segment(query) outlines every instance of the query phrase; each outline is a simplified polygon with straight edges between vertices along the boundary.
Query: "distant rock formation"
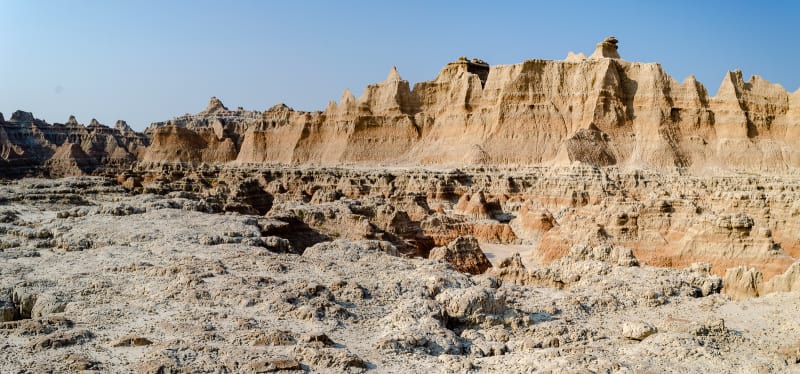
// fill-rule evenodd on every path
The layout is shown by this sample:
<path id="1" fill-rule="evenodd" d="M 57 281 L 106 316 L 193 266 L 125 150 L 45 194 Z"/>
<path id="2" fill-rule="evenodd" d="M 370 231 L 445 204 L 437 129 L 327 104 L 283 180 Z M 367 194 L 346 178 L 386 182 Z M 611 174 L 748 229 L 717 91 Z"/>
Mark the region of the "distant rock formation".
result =
<path id="1" fill-rule="evenodd" d="M 149 144 L 149 140 L 145 135 L 132 131 L 124 121 L 118 121 L 114 129 L 101 124 L 93 118 L 88 126 L 80 125 L 73 115 L 64 124 L 56 123 L 51 125 L 44 121 L 36 118 L 31 112 L 15 111 L 9 120 L 5 121 L 0 113 L 0 177 L 18 177 L 31 175 L 62 176 L 88 174 L 105 167 L 128 167 L 139 158 L 140 154 Z"/>
<path id="2" fill-rule="evenodd" d="M 529 60 L 518 64 L 491 66 L 480 59 L 461 57 L 445 66 L 435 79 L 410 86 L 393 66 L 384 81 L 367 86 L 359 99 L 346 89 L 339 102 L 332 102 L 321 112 L 301 112 L 280 103 L 265 111 L 230 110 L 214 96 L 205 109 L 196 114 L 188 114 L 152 124 L 142 135 L 133 131 L 122 121 L 112 129 L 94 121 L 84 128 L 73 117 L 64 124 L 49 125 L 26 112 L 16 111 L 8 121 L 0 121 L 0 152 L 3 175 L 48 174 L 44 163 L 65 143 L 77 144 L 99 168 L 141 160 L 148 163 L 203 163 L 398 166 L 530 165 L 557 166 L 580 164 L 638 169 L 703 171 L 709 169 L 779 172 L 800 167 L 800 91 L 790 94 L 784 88 L 755 76 L 745 82 L 740 71 L 727 72 L 715 96 L 710 96 L 705 87 L 691 76 L 679 84 L 656 63 L 629 62 L 620 58 L 617 38 L 607 37 L 589 57 L 571 52 L 565 61 Z"/>
<path id="3" fill-rule="evenodd" d="M 491 66 L 480 60 L 463 57 L 445 66 L 434 80 L 410 85 L 393 66 L 385 81 L 367 86 L 359 99 L 346 89 L 338 103 L 332 101 L 323 112 L 299 112 L 281 104 L 264 112 L 230 111 L 215 97 L 203 112 L 153 124 L 146 132 L 155 140 L 143 159 L 149 162 L 217 162 L 336 165 L 431 165 L 444 166 L 477 165 L 567 165 L 575 163 L 633 168 L 704 170 L 711 167 L 751 171 L 777 171 L 800 167 L 800 91 L 793 94 L 756 76 L 745 82 L 740 71 L 727 73 L 715 97 L 710 96 L 704 86 L 691 77 L 680 83 L 669 77 L 658 63 L 627 62 L 620 58 L 617 39 L 611 36 L 600 42 L 592 56 L 571 53 L 566 61 L 529 60 L 519 64 Z M 183 151 L 159 149 L 177 144 L 197 144 L 203 151 Z"/>

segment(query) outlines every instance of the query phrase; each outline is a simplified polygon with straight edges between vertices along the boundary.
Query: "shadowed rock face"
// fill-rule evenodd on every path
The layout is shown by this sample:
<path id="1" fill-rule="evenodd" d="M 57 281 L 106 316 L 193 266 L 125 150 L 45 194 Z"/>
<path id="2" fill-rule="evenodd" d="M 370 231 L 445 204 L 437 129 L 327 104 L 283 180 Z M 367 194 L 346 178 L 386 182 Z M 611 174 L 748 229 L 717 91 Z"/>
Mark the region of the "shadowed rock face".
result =
<path id="1" fill-rule="evenodd" d="M 82 126 L 72 115 L 65 124 L 56 123 L 51 125 L 28 112 L 16 111 L 7 122 L 0 114 L 0 177 L 18 177 L 35 175 L 56 176 L 81 175 L 94 173 L 109 167 L 117 169 L 130 167 L 140 156 L 149 143 L 149 139 L 144 135 L 133 131 L 124 121 L 118 121 L 114 128 L 107 127 L 93 119 L 88 126 Z"/>

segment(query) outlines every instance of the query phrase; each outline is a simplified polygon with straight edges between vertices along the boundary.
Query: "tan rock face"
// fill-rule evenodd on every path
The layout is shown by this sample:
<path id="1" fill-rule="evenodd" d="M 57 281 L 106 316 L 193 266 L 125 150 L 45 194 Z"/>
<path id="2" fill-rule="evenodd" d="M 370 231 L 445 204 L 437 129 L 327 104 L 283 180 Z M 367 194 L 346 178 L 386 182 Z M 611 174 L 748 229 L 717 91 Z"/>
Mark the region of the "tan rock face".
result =
<path id="1" fill-rule="evenodd" d="M 152 145 L 148 147 L 143 156 L 143 161 L 172 162 L 226 162 L 234 160 L 236 156 L 236 150 L 235 146 L 230 138 L 219 139 L 212 129 L 205 129 L 193 131 L 183 127 L 173 126 L 167 126 L 152 132 Z"/>
<path id="2" fill-rule="evenodd" d="M 434 165 L 439 166 L 535 164 L 546 165 L 583 164 L 663 169 L 684 168 L 697 172 L 716 167 L 750 171 L 783 171 L 800 166 L 799 93 L 789 94 L 783 88 L 755 76 L 745 82 L 740 71 L 727 72 L 715 96 L 710 96 L 705 87 L 691 76 L 681 83 L 666 74 L 659 64 L 630 62 L 620 59 L 617 40 L 612 36 L 597 45 L 597 50 L 588 59 L 574 54 L 566 61 L 530 60 L 518 64 L 491 66 L 478 59 L 461 58 L 445 66 L 433 80 L 410 85 L 393 67 L 384 81 L 367 86 L 359 99 L 347 89 L 338 103 L 333 102 L 322 112 L 299 112 L 280 104 L 264 112 L 227 109 L 219 99 L 213 97 L 204 111 L 152 124 L 145 137 L 121 126 L 113 130 L 94 123 L 81 131 L 75 120 L 58 129 L 46 128 L 26 113 L 0 123 L 0 153 L 6 165 L 42 164 L 68 138 L 101 164 L 128 162 L 137 157 L 148 162 L 265 163 L 336 165 Z M 144 151 L 150 137 L 153 144 Z"/>
<path id="3" fill-rule="evenodd" d="M 754 268 L 744 266 L 728 269 L 723 279 L 724 285 L 723 292 L 735 299 L 744 299 L 750 297 L 755 297 L 775 292 L 793 292 L 800 291 L 800 260 L 790 266 L 784 273 L 776 276 L 768 280 L 764 280 L 762 272 Z"/>
<path id="4" fill-rule="evenodd" d="M 719 167 L 744 170 L 784 170 L 800 166 L 797 125 L 800 118 L 797 96 L 756 76 L 745 82 L 738 71 L 727 73 L 715 97 L 710 96 L 705 87 L 691 76 L 681 83 L 666 74 L 659 64 L 622 61 L 618 53 L 618 41 L 611 36 L 597 45 L 597 50 L 587 59 L 574 54 L 566 61 L 529 60 L 519 64 L 491 66 L 479 60 L 460 59 L 445 66 L 435 79 L 410 86 L 393 67 L 385 81 L 368 86 L 358 99 L 347 89 L 338 103 L 333 102 L 322 112 L 298 112 L 281 105 L 264 112 L 229 111 L 214 97 L 204 112 L 153 125 L 147 132 L 156 137 L 169 122 L 205 136 L 202 129 L 213 128 L 219 142 L 229 138 L 234 146 L 222 158 L 219 152 L 199 153 L 179 159 L 165 152 L 149 151 L 146 161 L 178 161 L 217 162 L 234 159 L 239 163 L 289 163 L 381 165 L 461 165 L 568 164 L 577 162 L 598 166 L 617 165 L 636 168 L 686 168 L 697 171 Z"/>

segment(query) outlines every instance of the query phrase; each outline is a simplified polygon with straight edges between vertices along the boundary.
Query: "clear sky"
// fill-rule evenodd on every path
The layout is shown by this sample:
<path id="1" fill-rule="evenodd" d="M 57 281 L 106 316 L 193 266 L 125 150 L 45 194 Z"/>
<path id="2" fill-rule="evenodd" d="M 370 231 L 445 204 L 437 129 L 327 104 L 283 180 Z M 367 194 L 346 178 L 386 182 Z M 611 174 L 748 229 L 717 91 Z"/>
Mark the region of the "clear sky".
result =
<path id="1" fill-rule="evenodd" d="M 726 70 L 741 69 L 746 79 L 755 74 L 795 92 L 800 85 L 797 67 L 800 60 L 800 2 L 794 1 L 567 1 L 351 1 L 57 0 L 0 0 L 0 111 L 7 117 L 20 108 L 52 123 L 66 121 L 71 113 L 84 125 L 94 118 L 109 126 L 121 118 L 140 131 L 152 122 L 203 109 L 211 96 L 217 96 L 231 109 L 241 106 L 250 110 L 264 110 L 280 102 L 301 110 L 323 110 L 329 100 L 338 100 L 346 87 L 358 96 L 367 84 L 382 81 L 393 64 L 410 83 L 433 79 L 444 64 L 462 55 L 481 58 L 492 64 L 511 64 L 534 58 L 563 59 L 569 51 L 591 53 L 596 43 L 611 34 L 620 39 L 620 56 L 629 61 L 659 62 L 679 82 L 692 73 L 715 95 Z"/>

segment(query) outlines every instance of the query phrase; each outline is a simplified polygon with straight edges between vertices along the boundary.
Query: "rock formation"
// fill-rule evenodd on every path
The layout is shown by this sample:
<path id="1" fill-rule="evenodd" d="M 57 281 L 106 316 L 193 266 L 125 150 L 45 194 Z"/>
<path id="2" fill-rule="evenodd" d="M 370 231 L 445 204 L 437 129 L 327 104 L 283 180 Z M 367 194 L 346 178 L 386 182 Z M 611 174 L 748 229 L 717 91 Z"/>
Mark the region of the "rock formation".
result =
<path id="1" fill-rule="evenodd" d="M 481 274 L 492 266 L 481 249 L 477 240 L 473 237 L 469 236 L 464 237 L 460 237 L 450 243 L 445 247 L 437 247 L 431 250 L 429 257 L 431 259 L 443 260 L 451 264 L 456 270 L 471 274 Z"/>
<path id="2" fill-rule="evenodd" d="M 619 59 L 621 58 L 618 52 L 618 40 L 614 36 L 610 36 L 603 40 L 602 42 L 598 43 L 595 50 L 591 56 L 588 57 L 591 59 L 595 59 L 610 58 Z"/>
<path id="3" fill-rule="evenodd" d="M 118 121 L 114 129 L 98 123 L 94 118 L 88 126 L 80 125 L 72 115 L 65 124 L 58 123 L 52 124 L 36 118 L 30 112 L 16 111 L 7 122 L 0 114 L 0 177 L 16 177 L 32 175 L 47 175 L 56 176 L 89 174 L 104 168 L 126 168 L 131 166 L 140 156 L 149 143 L 149 139 L 142 134 L 132 131 L 124 121 Z"/>
<path id="4" fill-rule="evenodd" d="M 742 266 L 734 268 L 728 269 L 723 279 L 725 285 L 724 292 L 735 299 L 741 299 L 763 295 L 775 292 L 793 292 L 800 291 L 800 260 L 793 264 L 783 273 L 765 281 L 762 272 L 754 268 Z"/>
<path id="5" fill-rule="evenodd" d="M 156 142 L 143 159 L 152 162 L 217 162 L 340 165 L 431 165 L 448 166 L 475 165 L 564 165 L 578 162 L 598 166 L 615 165 L 628 168 L 687 169 L 698 172 L 711 168 L 753 171 L 782 171 L 800 167 L 799 96 L 755 76 L 745 82 L 740 71 L 727 72 L 715 96 L 710 96 L 705 87 L 691 76 L 681 83 L 668 76 L 658 63 L 625 62 L 618 53 L 618 40 L 611 36 L 598 44 L 595 52 L 587 58 L 572 54 L 566 61 L 529 60 L 519 64 L 491 66 L 478 59 L 461 58 L 445 66 L 434 80 L 410 85 L 393 67 L 385 81 L 368 86 L 359 99 L 346 89 L 339 103 L 331 102 L 323 112 L 298 112 L 281 104 L 263 112 L 230 111 L 215 97 L 203 112 L 153 124 L 146 132 L 154 139 L 169 139 L 168 143 L 193 144 L 204 150 L 186 155 L 158 149 L 171 147 L 163 142 Z M 188 130 L 179 133 L 173 126 Z"/>
<path id="6" fill-rule="evenodd" d="M 678 84 L 656 64 L 628 62 L 620 58 L 617 39 L 609 37 L 589 56 L 571 53 L 565 61 L 529 60 L 519 64 L 495 66 L 464 56 L 446 65 L 434 80 L 411 85 L 392 67 L 385 81 L 368 86 L 358 99 L 348 89 L 322 112 L 300 112 L 280 103 L 262 112 L 229 109 L 215 97 L 203 111 L 152 124 L 142 135 L 119 120 L 112 129 L 93 120 L 85 127 L 74 118 L 51 125 L 21 110 L 6 120 L 0 113 L 0 331 L 2 372 L 268 372 L 285 370 L 315 372 L 665 372 L 794 372 L 800 363 L 800 219 L 800 131 L 800 96 L 756 77 L 744 82 L 740 72 L 728 73 L 714 98 L 692 77 Z"/>
<path id="7" fill-rule="evenodd" d="M 177 164 L 160 164 L 128 171 L 117 179 L 130 191 L 137 194 L 191 192 L 215 203 L 218 211 L 264 214 L 292 228 L 272 233 L 298 232 L 290 239 L 296 252 L 321 241 L 339 238 L 390 241 L 403 255 L 425 257 L 436 247 L 445 247 L 460 236 L 475 236 L 484 252 L 507 248 L 522 252 L 525 263 L 546 264 L 570 255 L 575 246 L 592 249 L 573 254 L 585 258 L 613 258 L 628 263 L 631 257 L 622 248 L 629 248 L 639 264 L 682 269 L 698 262 L 708 263 L 710 272 L 721 276 L 730 268 L 745 266 L 756 268 L 766 280 L 785 272 L 800 256 L 800 235 L 795 218 L 800 212 L 798 177 L 738 175 L 698 176 L 580 166 L 557 168 L 464 168 L 459 170 L 297 167 L 281 166 L 206 165 L 194 168 Z"/>
<path id="8" fill-rule="evenodd" d="M 287 201 L 277 188 L 271 208 L 260 197 L 261 175 L 252 174 L 240 184 L 227 183 L 229 196 L 219 187 L 216 195 L 182 190 L 132 195 L 105 177 L 69 177 L 57 179 L 24 179 L 0 183 L 0 337 L 4 343 L 0 363 L 1 372 L 262 372 L 279 371 L 338 372 L 580 372 L 691 371 L 718 372 L 797 372 L 800 298 L 794 293 L 775 293 L 740 301 L 719 294 L 720 278 L 709 273 L 708 264 L 696 264 L 685 270 L 635 265 L 631 251 L 615 246 L 575 246 L 567 256 L 547 265 L 524 266 L 518 254 L 479 275 L 465 274 L 438 260 L 402 257 L 392 242 L 376 239 L 338 238 L 288 250 L 299 227 L 277 219 L 289 208 L 296 208 L 299 219 L 315 220 L 318 212 L 333 227 L 341 204 L 316 193 L 318 203 Z M 372 198 L 362 197 L 363 205 L 349 200 L 351 215 L 390 217 L 386 204 L 366 204 Z M 223 203 L 236 203 L 240 208 L 251 203 L 269 210 L 268 214 L 217 214 Z M 466 245 L 467 253 L 478 254 L 475 239 L 461 238 L 450 247 Z M 288 185 L 316 177 L 320 187 L 323 174 L 307 174 L 284 181 Z M 388 186 L 389 176 L 380 173 L 369 187 Z M 331 209 L 297 208 L 305 203 Z"/>
<path id="9" fill-rule="evenodd" d="M 686 170 L 697 173 L 710 169 L 782 172 L 800 167 L 800 92 L 791 93 L 756 76 L 745 82 L 740 71 L 727 72 L 714 97 L 691 76 L 679 84 L 656 63 L 627 62 L 620 57 L 618 39 L 610 37 L 601 42 L 591 56 L 571 54 L 565 61 L 530 60 L 517 64 L 492 66 L 481 60 L 462 57 L 446 65 L 433 80 L 410 85 L 393 66 L 385 81 L 367 86 L 359 99 L 346 89 L 339 102 L 332 102 L 321 112 L 299 112 L 279 103 L 266 111 L 230 110 L 215 96 L 203 111 L 152 124 L 143 134 L 136 134 L 122 122 L 112 129 L 93 122 L 85 128 L 72 118 L 65 124 L 49 125 L 25 112 L 15 112 L 8 121 L 0 121 L 0 153 L 6 176 L 46 173 L 45 163 L 66 140 L 77 145 L 100 166 L 130 164 L 137 159 L 152 163 L 197 163 L 435 166 L 492 165 L 569 165 L 575 163 L 631 169 Z"/>
<path id="10" fill-rule="evenodd" d="M 112 129 L 93 120 L 85 127 L 72 116 L 65 124 L 49 124 L 19 110 L 7 120 L 0 114 L 0 177 L 108 175 L 132 194 L 190 194 L 204 200 L 194 206 L 203 211 L 268 216 L 269 247 L 296 254 L 319 242 L 340 238 L 387 241 L 406 257 L 428 257 L 431 250 L 470 235 L 483 246 L 526 246 L 521 261 L 545 265 L 570 255 L 576 246 L 593 249 L 628 248 L 640 264 L 684 269 L 696 262 L 709 263 L 711 272 L 720 276 L 741 265 L 759 271 L 764 282 L 782 274 L 800 257 L 800 209 L 796 175 L 800 160 L 800 91 L 793 94 L 756 76 L 745 82 L 740 71 L 728 72 L 714 97 L 693 76 L 678 84 L 656 63 L 627 62 L 620 57 L 618 39 L 609 36 L 589 55 L 571 53 L 565 61 L 528 60 L 518 64 L 492 66 L 479 59 L 462 57 L 446 65 L 433 80 L 410 85 L 393 66 L 384 81 L 367 86 L 358 99 L 348 90 L 321 112 L 299 112 L 281 103 L 263 111 L 231 110 L 213 96 L 204 110 L 153 124 L 141 135 L 119 120 Z M 731 286 L 751 273 L 731 274 Z M 761 295 L 759 286 L 747 287 L 746 294 Z M 209 243 L 227 239 L 211 237 Z"/>

